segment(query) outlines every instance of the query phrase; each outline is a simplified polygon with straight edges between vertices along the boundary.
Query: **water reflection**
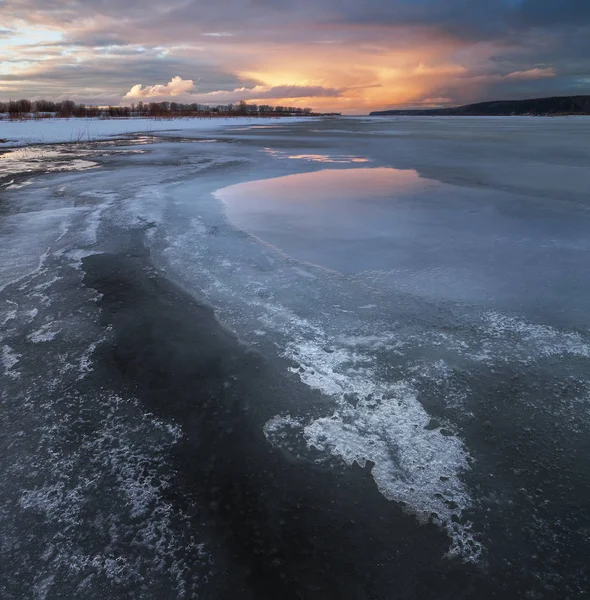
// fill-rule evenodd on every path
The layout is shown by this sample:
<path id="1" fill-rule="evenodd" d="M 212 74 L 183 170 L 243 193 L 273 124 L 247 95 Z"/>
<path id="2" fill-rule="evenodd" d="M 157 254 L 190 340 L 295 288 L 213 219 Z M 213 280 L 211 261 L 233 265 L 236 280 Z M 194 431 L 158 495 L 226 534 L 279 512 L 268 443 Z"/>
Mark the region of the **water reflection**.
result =
<path id="1" fill-rule="evenodd" d="M 291 175 L 270 179 L 247 182 L 223 188 L 215 194 L 226 203 L 230 214 L 263 209 L 264 211 L 285 213 L 295 209 L 289 202 L 313 202 L 318 210 L 318 202 L 339 205 L 348 201 L 362 202 L 379 198 L 393 198 L 396 194 L 407 193 L 411 190 L 423 188 L 431 182 L 422 178 L 413 170 L 401 170 L 390 168 L 356 168 L 352 169 L 326 169 L 314 172 Z"/>
<path id="2" fill-rule="evenodd" d="M 420 177 L 416 171 L 387 168 L 353 168 L 349 169 L 331 169 L 239 184 L 218 190 L 215 195 L 224 203 L 229 217 L 237 226 L 250 232 L 296 258 L 345 272 L 356 272 L 368 269 L 383 268 L 383 241 L 406 236 L 408 232 L 405 206 L 413 204 L 413 198 L 438 184 Z"/>

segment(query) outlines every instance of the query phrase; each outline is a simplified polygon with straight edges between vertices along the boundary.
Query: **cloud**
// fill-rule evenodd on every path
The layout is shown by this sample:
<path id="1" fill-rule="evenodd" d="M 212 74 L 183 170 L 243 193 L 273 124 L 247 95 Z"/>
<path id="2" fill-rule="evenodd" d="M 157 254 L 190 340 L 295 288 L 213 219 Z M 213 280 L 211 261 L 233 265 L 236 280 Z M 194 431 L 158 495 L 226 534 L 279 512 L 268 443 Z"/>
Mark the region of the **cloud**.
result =
<path id="1" fill-rule="evenodd" d="M 427 98 L 421 101 L 423 105 L 434 106 L 438 106 L 442 105 L 451 104 L 452 103 L 452 99 L 444 97 L 438 97 L 434 98 Z"/>
<path id="2" fill-rule="evenodd" d="M 254 99 L 258 100 L 265 99 L 274 99 L 324 97 L 338 97 L 343 93 L 344 89 L 328 88 L 317 86 L 283 85 L 274 87 L 257 86 L 250 88 L 241 88 L 233 90 L 229 92 L 214 92 L 208 96 L 215 94 L 238 96 L 242 96 L 244 100 Z"/>
<path id="3" fill-rule="evenodd" d="M 224 104 L 242 101 L 255 101 L 316 98 L 321 97 L 338 97 L 346 90 L 331 88 L 325 88 L 321 86 L 307 86 L 287 85 L 270 87 L 261 85 L 250 87 L 242 87 L 229 90 L 218 90 L 202 93 L 196 93 L 196 88 L 192 80 L 184 80 L 176 75 L 167 85 L 156 85 L 143 87 L 139 84 L 133 86 L 123 98 L 127 101 L 147 98 L 162 101 L 172 98 L 182 102 L 191 103 L 214 104 Z"/>
<path id="4" fill-rule="evenodd" d="M 184 80 L 179 76 L 175 76 L 165 85 L 158 84 L 144 87 L 140 84 L 134 85 L 125 96 L 125 98 L 140 98 L 158 98 L 175 97 L 192 92 L 195 89 L 194 80 Z"/>
<path id="5" fill-rule="evenodd" d="M 452 76 L 464 74 L 468 71 L 464 66 L 455 64 L 426 65 L 420 62 L 415 68 L 410 70 L 410 73 L 414 75 L 421 75 L 426 76 L 437 75 Z"/>
<path id="6" fill-rule="evenodd" d="M 290 0 L 226 0 L 218 4 L 203 0 L 99 0 L 23 0 L 0 2 L 0 41 L 3 60 L 0 72 L 0 95 L 56 96 L 63 94 L 79 95 L 126 99 L 209 98 L 212 103 L 243 100 L 287 100 L 323 109 L 359 112 L 400 105 L 420 105 L 442 98 L 453 104 L 492 99 L 588 93 L 590 77 L 590 0 L 493 0 L 487 3 L 465 0 L 363 0 L 323 0 L 295 3 Z M 38 31 L 51 32 L 40 39 L 30 37 Z"/>
<path id="7" fill-rule="evenodd" d="M 551 67 L 546 68 L 535 68 L 523 71 L 518 71 L 512 72 L 504 76 L 505 79 L 520 80 L 532 80 L 544 78 L 548 78 L 555 77 L 556 74 L 554 69 Z"/>

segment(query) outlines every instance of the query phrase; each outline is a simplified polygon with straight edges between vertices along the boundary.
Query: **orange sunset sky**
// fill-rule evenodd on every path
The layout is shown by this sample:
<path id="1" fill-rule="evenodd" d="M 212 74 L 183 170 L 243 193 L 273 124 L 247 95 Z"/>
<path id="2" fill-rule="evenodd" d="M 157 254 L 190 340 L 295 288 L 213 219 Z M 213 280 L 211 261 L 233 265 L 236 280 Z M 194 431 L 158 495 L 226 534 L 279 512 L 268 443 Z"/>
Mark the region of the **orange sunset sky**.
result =
<path id="1" fill-rule="evenodd" d="M 179 0 L 168 1 L 9 0 L 0 3 L 0 100 L 23 97 L 73 100 L 95 104 L 112 104 L 168 100 L 217 104 L 241 101 L 280 104 L 356 114 L 384 108 L 444 106 L 496 98 L 515 98 L 586 93 L 590 87 L 590 2 L 578 0 L 492 0 L 485 2 L 462 0 L 403 0 L 355 2 L 344 0 L 285 2 L 231 0 L 216 3 Z"/>

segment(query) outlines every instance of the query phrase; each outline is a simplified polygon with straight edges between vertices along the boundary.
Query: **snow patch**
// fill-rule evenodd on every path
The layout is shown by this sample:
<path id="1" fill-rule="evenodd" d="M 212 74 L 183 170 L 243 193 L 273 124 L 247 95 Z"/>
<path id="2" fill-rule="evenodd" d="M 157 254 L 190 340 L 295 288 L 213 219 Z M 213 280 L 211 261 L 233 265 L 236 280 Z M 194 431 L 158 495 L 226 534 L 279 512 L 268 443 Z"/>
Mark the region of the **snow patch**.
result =
<path id="1" fill-rule="evenodd" d="M 0 143 L 0 147 L 12 147 L 30 144 L 71 143 L 86 142 L 134 133 L 145 132 L 149 134 L 159 132 L 175 133 L 180 132 L 184 135 L 194 132 L 199 134 L 205 131 L 214 131 L 234 126 L 238 124 L 247 126 L 276 124 L 276 119 L 271 118 L 243 117 L 209 119 L 203 118 L 167 119 L 156 120 L 139 118 L 121 119 L 50 119 L 19 121 L 2 121 L 3 136 L 11 141 Z M 280 120 L 282 125 L 299 122 L 309 121 L 310 117 L 288 117 Z"/>
<path id="2" fill-rule="evenodd" d="M 7 376 L 15 379 L 20 377 L 20 373 L 13 369 L 19 362 L 22 355 L 15 352 L 10 346 L 6 344 L 2 346 L 1 355 L 1 359 L 4 370 Z"/>

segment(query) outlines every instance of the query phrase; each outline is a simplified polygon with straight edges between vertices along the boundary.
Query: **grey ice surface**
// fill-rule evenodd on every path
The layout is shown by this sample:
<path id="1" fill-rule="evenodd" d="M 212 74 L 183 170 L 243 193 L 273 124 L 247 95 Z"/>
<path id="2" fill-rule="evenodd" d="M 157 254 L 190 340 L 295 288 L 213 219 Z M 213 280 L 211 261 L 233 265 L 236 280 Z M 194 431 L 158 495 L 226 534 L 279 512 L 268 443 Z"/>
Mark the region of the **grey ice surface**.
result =
<path id="1" fill-rule="evenodd" d="M 227 205 L 228 215 L 235 223 L 298 259 L 425 298 L 471 302 L 534 316 L 543 311 L 544 319 L 561 318 L 573 325 L 587 323 L 586 306 L 590 282 L 584 265 L 590 242 L 586 217 L 590 184 L 587 121 L 511 120 L 400 121 L 364 124 L 366 155 L 303 155 L 303 162 L 319 162 L 323 170 L 240 184 L 222 190 L 217 194 Z M 284 159 L 298 155 L 294 151 L 274 155 Z M 357 140 L 351 139 L 348 147 L 358 149 Z M 370 135 L 385 137 L 388 141 L 368 139 Z M 400 136 L 392 143 L 387 134 Z"/>
<path id="2" fill-rule="evenodd" d="M 172 132 L 111 142 L 50 147 L 28 155 L 28 170 L 0 163 L 0 288 L 3 302 L 0 346 L 4 371 L 2 467 L 10 484 L 0 492 L 0 509 L 8 546 L 19 551 L 31 598 L 42 598 L 75 572 L 80 597 L 90 597 L 103 584 L 121 592 L 150 572 L 165 597 L 187 597 L 200 587 L 210 562 L 205 535 L 187 530 L 188 516 L 166 498 L 172 448 L 185 432 L 143 410 L 137 398 L 122 398 L 94 388 L 77 393 L 92 370 L 95 350 L 110 341 L 110 331 L 101 324 L 97 295 L 82 285 L 85 256 L 127 251 L 124 241 L 133 232 L 149 250 L 151 267 L 215 310 L 219 322 L 289 377 L 317 393 L 309 403 L 278 395 L 271 418 L 259 426 L 269 444 L 290 459 L 319 468 L 344 469 L 369 465 L 376 489 L 423 524 L 430 522 L 448 537 L 448 556 L 488 571 L 490 593 L 527 593 L 531 597 L 582 598 L 590 579 L 584 558 L 589 550 L 590 335 L 588 254 L 590 243 L 590 118 L 513 118 L 347 118 L 257 127 L 235 127 L 204 134 Z M 122 534 L 112 538 L 107 550 L 85 542 L 83 525 L 90 505 L 97 533 L 113 509 Z M 90 430 L 78 454 L 71 454 L 69 442 L 81 429 Z M 46 526 L 38 537 L 25 536 L 31 518 Z M 104 497 L 93 481 L 117 482 Z M 93 456 L 90 475 L 85 475 L 87 455 Z M 145 548 L 136 556 L 128 539 Z M 91 429 L 96 419 L 105 422 L 103 429 Z M 152 580 L 140 584 L 147 595 Z"/>

